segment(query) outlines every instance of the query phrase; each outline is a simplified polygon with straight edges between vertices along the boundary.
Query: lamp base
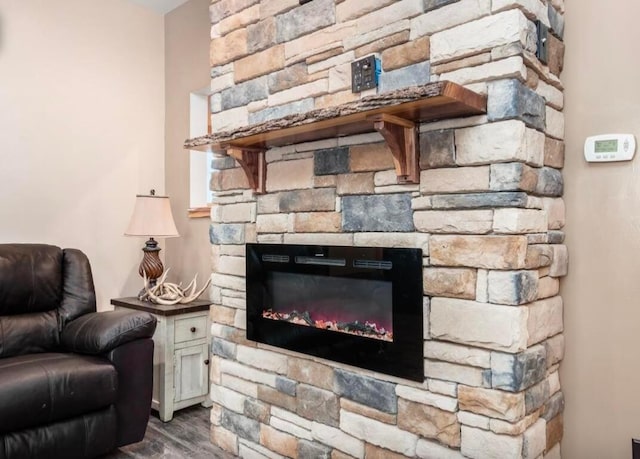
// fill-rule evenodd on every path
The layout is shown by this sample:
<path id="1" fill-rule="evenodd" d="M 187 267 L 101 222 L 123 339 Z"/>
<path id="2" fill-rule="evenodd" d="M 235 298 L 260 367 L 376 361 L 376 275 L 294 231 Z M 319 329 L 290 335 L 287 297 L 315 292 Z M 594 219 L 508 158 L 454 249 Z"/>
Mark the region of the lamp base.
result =
<path id="1" fill-rule="evenodd" d="M 145 247 L 142 248 L 144 255 L 139 267 L 139 273 L 142 278 L 146 275 L 149 282 L 149 286 L 151 287 L 155 286 L 158 278 L 162 276 L 164 268 L 159 256 L 161 250 L 158 246 L 158 242 L 152 237 L 145 243 Z"/>

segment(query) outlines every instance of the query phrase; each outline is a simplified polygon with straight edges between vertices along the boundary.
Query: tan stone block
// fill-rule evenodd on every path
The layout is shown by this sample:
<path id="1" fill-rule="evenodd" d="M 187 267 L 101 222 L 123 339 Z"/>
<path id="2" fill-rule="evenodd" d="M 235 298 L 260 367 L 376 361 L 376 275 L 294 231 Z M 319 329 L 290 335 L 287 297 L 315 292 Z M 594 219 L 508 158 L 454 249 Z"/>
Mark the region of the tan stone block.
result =
<path id="1" fill-rule="evenodd" d="M 510 78 L 516 78 L 522 80 L 526 78 L 527 70 L 525 65 L 521 56 L 514 56 L 514 57 L 479 65 L 472 67 L 463 68 L 450 72 L 440 74 L 440 79 L 451 81 L 461 85 L 467 86 L 476 83 L 491 80 Z M 485 90 L 480 91 L 476 89 L 476 91 L 486 94 Z"/>
<path id="2" fill-rule="evenodd" d="M 375 143 L 377 144 L 355 145 L 350 148 L 350 168 L 352 172 L 377 171 L 390 169 L 394 169 L 393 157 L 389 148 L 386 143 Z"/>
<path id="3" fill-rule="evenodd" d="M 525 431 L 523 439 L 523 448 L 522 455 L 523 459 L 536 459 L 541 456 L 545 452 L 547 440 L 546 435 L 546 420 L 542 418 L 535 421 L 537 422 Z"/>
<path id="4" fill-rule="evenodd" d="M 559 444 L 562 439 L 563 435 L 563 414 L 561 413 L 546 423 L 546 450 L 548 451 L 552 449 L 556 444 Z"/>
<path id="5" fill-rule="evenodd" d="M 340 408 L 354 413 L 386 423 L 393 425 L 395 425 L 397 421 L 396 415 L 383 412 L 367 406 L 357 403 L 345 398 L 340 398 Z"/>
<path id="6" fill-rule="evenodd" d="M 429 37 L 425 36 L 410 42 L 389 48 L 383 51 L 381 55 L 382 64 L 384 71 L 388 71 L 421 62 L 429 61 L 430 49 Z"/>
<path id="7" fill-rule="evenodd" d="M 342 40 L 346 37 L 352 36 L 357 31 L 357 24 L 353 21 L 337 24 L 330 27 L 321 29 L 315 32 L 300 37 L 285 43 L 285 56 L 287 60 L 287 65 L 304 60 L 308 57 L 342 45 Z M 270 2 L 261 2 L 265 4 Z"/>
<path id="8" fill-rule="evenodd" d="M 559 293 L 560 283 L 559 279 L 548 276 L 540 278 L 538 286 L 538 292 L 537 299 L 542 299 L 551 297 L 555 296 Z"/>
<path id="9" fill-rule="evenodd" d="M 509 208 L 507 209 L 496 209 L 494 212 L 494 218 L 493 227 L 494 233 L 503 234 L 543 233 L 548 229 L 547 212 L 542 210 L 530 209 Z"/>
<path id="10" fill-rule="evenodd" d="M 314 439 L 334 448 L 334 453 L 339 450 L 342 454 L 334 457 L 341 458 L 345 457 L 349 458 L 353 457 L 360 458 L 364 458 L 364 442 L 351 436 L 339 429 L 322 424 L 318 422 L 313 422 L 312 427 L 312 435 Z"/>
<path id="11" fill-rule="evenodd" d="M 392 3 L 395 0 L 371 0 L 363 3 L 361 0 L 345 0 L 336 6 L 336 18 L 337 22 L 345 22 L 362 16 L 368 13 L 379 9 Z"/>
<path id="12" fill-rule="evenodd" d="M 331 459 L 357 459 L 353 456 L 349 455 L 340 451 L 341 450 L 333 449 L 331 452 Z"/>
<path id="13" fill-rule="evenodd" d="M 512 393 L 496 390 L 460 385 L 458 388 L 458 399 L 461 410 L 469 411 L 478 414 L 509 421 L 520 421 L 525 415 L 525 402 L 524 393 Z"/>
<path id="14" fill-rule="evenodd" d="M 434 378 L 461 384 L 471 384 L 479 386 L 483 384 L 483 370 L 479 368 L 469 367 L 465 365 L 459 365 L 455 363 L 443 362 L 435 360 L 425 360 L 425 364 L 424 375 L 429 378 Z"/>
<path id="15" fill-rule="evenodd" d="M 266 184 L 267 192 L 286 190 L 303 189 L 311 188 L 313 183 L 313 158 L 308 159 L 285 161 L 267 164 L 267 176 L 269 177 Z"/>
<path id="16" fill-rule="evenodd" d="M 331 245 L 349 246 L 353 244 L 353 234 L 347 233 L 288 233 L 284 235 L 284 243 L 288 244 Z"/>
<path id="17" fill-rule="evenodd" d="M 289 214 L 268 214 L 266 215 L 258 215 L 256 221 L 256 228 L 258 233 L 286 233 L 289 229 Z"/>
<path id="18" fill-rule="evenodd" d="M 320 96 L 329 92 L 329 78 L 324 78 L 294 87 L 272 94 L 268 95 L 268 102 L 269 106 L 275 106 L 299 100 L 310 97 Z"/>
<path id="19" fill-rule="evenodd" d="M 426 438 L 436 439 L 442 443 L 452 447 L 460 447 L 460 426 L 455 413 L 445 411 L 426 405 L 422 405 L 414 402 L 406 401 L 401 398 L 398 402 L 398 427 Z"/>
<path id="20" fill-rule="evenodd" d="M 421 171 L 420 184 L 421 193 L 426 194 L 451 193 L 456 193 L 480 191 L 488 191 L 490 183 L 490 166 L 481 166 L 479 167 L 469 167 L 447 168 L 429 169 Z"/>
<path id="21" fill-rule="evenodd" d="M 436 394 L 429 392 L 426 387 L 420 388 L 398 384 L 396 387 L 396 395 L 400 398 L 421 404 L 432 406 L 441 410 L 449 411 L 453 413 L 458 409 L 458 401 L 454 398 Z"/>
<path id="22" fill-rule="evenodd" d="M 210 63 L 211 67 L 222 65 L 246 55 L 247 53 L 247 31 L 245 28 L 241 28 L 230 33 L 220 38 L 212 39 L 210 46 Z"/>
<path id="23" fill-rule="evenodd" d="M 559 169 L 564 167 L 565 151 L 565 145 L 563 141 L 557 140 L 546 136 L 545 142 L 544 153 L 544 165 L 550 167 L 559 168 Z"/>
<path id="24" fill-rule="evenodd" d="M 334 175 L 326 175 L 322 176 L 314 176 L 314 188 L 323 188 L 336 187 L 337 183 L 337 177 Z"/>
<path id="25" fill-rule="evenodd" d="M 563 112 L 554 109 L 549 106 L 546 106 L 545 114 L 546 122 L 546 126 L 545 133 L 550 136 L 560 140 L 564 139 L 565 127 L 565 121 Z"/>
<path id="26" fill-rule="evenodd" d="M 287 374 L 288 378 L 304 383 L 329 390 L 333 390 L 333 369 L 329 366 L 314 362 L 310 360 L 294 358 L 289 358 L 289 362 Z"/>
<path id="27" fill-rule="evenodd" d="M 550 267 L 549 275 L 553 277 L 562 277 L 567 275 L 568 271 L 568 251 L 566 245 L 556 244 L 558 245 L 552 245 L 553 251 L 553 260 Z"/>
<path id="28" fill-rule="evenodd" d="M 366 444 L 365 449 L 365 458 L 370 459 L 405 459 L 406 456 L 395 453 L 387 449 L 380 448 L 374 445 Z"/>
<path id="29" fill-rule="evenodd" d="M 447 211 L 435 210 L 433 211 L 418 211 L 414 213 L 414 223 L 418 231 L 429 233 L 447 233 L 470 234 L 485 234 L 491 231 L 493 223 L 493 210 L 477 210 Z"/>
<path id="30" fill-rule="evenodd" d="M 548 34 L 548 40 L 547 44 L 548 54 L 548 67 L 552 74 L 559 76 L 563 68 L 564 62 L 564 57 L 565 47 L 564 43 L 557 38 L 552 34 Z"/>
<path id="31" fill-rule="evenodd" d="M 246 262 L 244 257 L 239 257 L 221 256 L 216 266 L 217 268 L 217 272 L 239 276 L 245 276 L 245 266 Z"/>
<path id="32" fill-rule="evenodd" d="M 331 212 L 314 212 L 310 213 L 295 213 L 293 222 L 294 232 L 311 233 L 323 232 L 327 233 L 336 232 L 340 232 L 342 220 L 341 219 L 341 213 Z"/>
<path id="33" fill-rule="evenodd" d="M 514 352 L 525 350 L 527 345 L 528 310 L 524 307 L 519 307 L 495 305 L 467 300 L 435 297 L 431 299 L 430 312 L 430 330 L 432 338 L 484 348 Z"/>
<path id="34" fill-rule="evenodd" d="M 310 56 L 304 62 L 308 65 L 317 64 L 315 63 L 321 62 L 344 53 L 344 47 L 336 45 L 336 47 L 327 50 L 314 55 Z"/>
<path id="35" fill-rule="evenodd" d="M 462 424 L 473 427 L 477 427 L 485 430 L 489 430 L 490 423 L 491 419 L 490 418 L 465 411 L 458 411 L 457 414 L 458 421 Z"/>
<path id="36" fill-rule="evenodd" d="M 299 0 L 271 0 L 267 1 L 260 1 L 260 17 L 263 19 L 271 17 L 285 12 L 299 5 Z"/>
<path id="37" fill-rule="evenodd" d="M 309 81 L 309 76 L 307 70 L 307 66 L 303 63 L 289 66 L 269 76 L 269 91 L 273 93 L 301 85 Z"/>
<path id="38" fill-rule="evenodd" d="M 438 296 L 442 296 L 458 298 L 475 299 L 476 283 L 477 277 L 476 275 L 477 271 L 473 269 L 439 268 L 425 268 L 423 275 L 423 286 L 425 295 Z"/>
<path id="39" fill-rule="evenodd" d="M 341 196 L 343 195 L 362 194 L 373 194 L 374 190 L 374 173 L 356 173 L 354 174 L 341 174 L 337 176 L 337 194 Z"/>
<path id="40" fill-rule="evenodd" d="M 237 435 L 230 431 L 220 426 L 212 426 L 210 432 L 210 438 L 212 443 L 220 448 L 233 454 L 238 454 L 238 439 Z"/>
<path id="41" fill-rule="evenodd" d="M 248 366 L 280 374 L 287 374 L 288 360 L 286 356 L 276 352 L 243 346 L 237 346 L 236 357 L 237 361 Z"/>
<path id="42" fill-rule="evenodd" d="M 524 269 L 527 246 L 527 240 L 525 236 L 455 236 L 433 235 L 430 239 L 430 259 L 433 266 L 462 266 L 492 269 Z"/>
<path id="43" fill-rule="evenodd" d="M 532 244 L 530 240 L 530 244 L 527 248 L 527 253 L 525 263 L 527 269 L 536 269 L 548 266 L 551 264 L 553 257 L 553 251 L 551 247 L 547 244 Z"/>
<path id="44" fill-rule="evenodd" d="M 284 45 L 281 44 L 248 56 L 239 60 L 234 63 L 235 72 L 234 77 L 236 83 L 252 79 L 256 77 L 274 72 L 284 67 Z"/>
<path id="45" fill-rule="evenodd" d="M 405 43 L 409 40 L 410 33 L 409 30 L 402 30 L 402 31 L 389 35 L 355 49 L 355 54 L 356 58 L 367 56 L 376 53 L 378 53 L 388 48 Z"/>
<path id="46" fill-rule="evenodd" d="M 292 458 L 297 457 L 298 440 L 293 436 L 282 432 L 267 425 L 261 424 L 260 429 L 260 443 L 269 449 L 284 456 Z"/>
<path id="47" fill-rule="evenodd" d="M 320 96 L 315 99 L 315 109 L 337 106 L 360 99 L 359 94 L 351 92 L 351 90 L 346 90 Z M 331 80 L 330 83 L 331 86 Z"/>
<path id="48" fill-rule="evenodd" d="M 212 172 L 211 177 L 210 189 L 213 191 L 221 191 L 250 188 L 248 182 L 246 175 L 241 168 L 234 168 L 232 169 L 220 170 Z"/>
<path id="49" fill-rule="evenodd" d="M 256 4 L 237 13 L 227 17 L 216 23 L 213 26 L 220 35 L 225 35 L 237 29 L 243 28 L 259 20 L 260 6 Z"/>
<path id="50" fill-rule="evenodd" d="M 235 309 L 233 308 L 224 307 L 219 305 L 213 305 L 211 312 L 212 316 L 212 320 L 217 323 L 228 325 L 233 325 L 235 316 Z"/>
<path id="51" fill-rule="evenodd" d="M 296 406 L 296 398 L 285 394 L 274 389 L 270 387 L 266 386 L 258 385 L 258 398 L 262 401 L 267 403 L 273 405 L 283 408 L 289 411 L 295 412 Z"/>
<path id="52" fill-rule="evenodd" d="M 522 419 L 514 423 L 498 419 L 490 419 L 490 424 L 489 429 L 495 433 L 516 436 L 521 435 L 540 418 L 540 410 L 538 410 L 526 416 Z"/>

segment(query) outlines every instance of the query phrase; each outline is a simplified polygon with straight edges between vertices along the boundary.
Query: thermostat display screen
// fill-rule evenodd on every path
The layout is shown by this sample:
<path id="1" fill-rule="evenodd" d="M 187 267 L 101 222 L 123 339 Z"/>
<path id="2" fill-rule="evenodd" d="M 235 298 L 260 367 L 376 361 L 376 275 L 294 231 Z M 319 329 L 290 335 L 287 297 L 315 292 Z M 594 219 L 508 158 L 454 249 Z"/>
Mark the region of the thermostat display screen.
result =
<path id="1" fill-rule="evenodd" d="M 610 139 L 608 140 L 604 140 L 594 141 L 595 153 L 612 153 L 618 150 L 618 139 Z"/>

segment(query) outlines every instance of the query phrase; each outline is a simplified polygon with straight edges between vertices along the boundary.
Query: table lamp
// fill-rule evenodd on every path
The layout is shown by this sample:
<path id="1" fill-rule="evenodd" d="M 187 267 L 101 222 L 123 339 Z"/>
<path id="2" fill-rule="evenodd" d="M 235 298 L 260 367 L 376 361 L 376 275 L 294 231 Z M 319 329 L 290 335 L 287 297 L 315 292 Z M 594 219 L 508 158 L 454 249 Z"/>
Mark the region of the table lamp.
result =
<path id="1" fill-rule="evenodd" d="M 164 268 L 159 256 L 160 249 L 154 237 L 179 237 L 173 218 L 168 196 L 155 196 L 155 190 L 151 190 L 149 195 L 136 195 L 135 207 L 128 227 L 125 232 L 125 236 L 139 236 L 150 237 L 142 249 L 144 255 L 139 267 L 139 274 L 149 280 L 150 287 L 155 285 L 157 279 L 162 275 Z"/>

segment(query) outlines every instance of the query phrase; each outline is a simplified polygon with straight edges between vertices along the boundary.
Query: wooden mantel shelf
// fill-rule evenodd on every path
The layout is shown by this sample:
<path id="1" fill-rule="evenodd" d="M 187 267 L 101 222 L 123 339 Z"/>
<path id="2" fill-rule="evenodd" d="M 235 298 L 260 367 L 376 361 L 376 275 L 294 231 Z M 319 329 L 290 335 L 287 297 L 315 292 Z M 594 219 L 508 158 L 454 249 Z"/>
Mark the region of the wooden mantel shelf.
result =
<path id="1" fill-rule="evenodd" d="M 486 112 L 486 97 L 454 83 L 442 81 L 366 97 L 340 106 L 318 109 L 236 129 L 189 139 L 184 144 L 185 149 L 228 154 L 237 160 L 247 175 L 250 184 L 256 193 L 264 193 L 266 186 L 266 165 L 264 154 L 267 148 L 376 131 L 381 133 L 392 153 L 399 181 L 403 183 L 417 183 L 419 179 L 419 148 L 416 125 L 422 122 L 481 114 Z"/>

